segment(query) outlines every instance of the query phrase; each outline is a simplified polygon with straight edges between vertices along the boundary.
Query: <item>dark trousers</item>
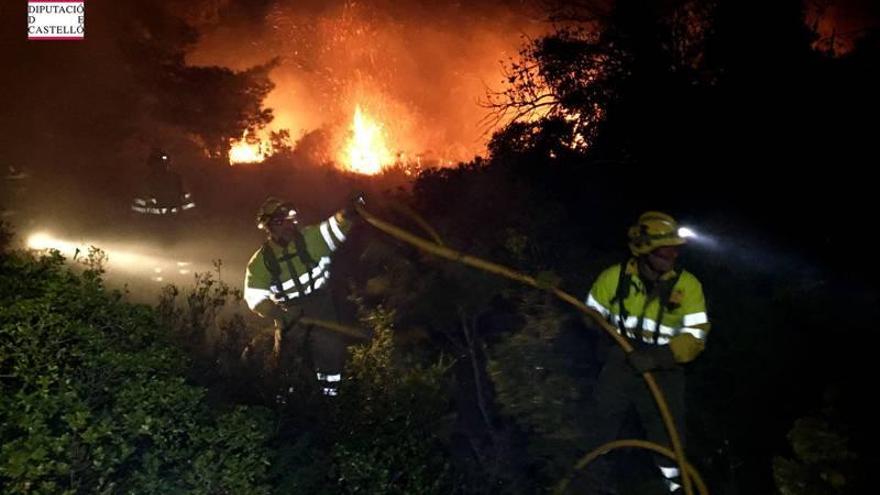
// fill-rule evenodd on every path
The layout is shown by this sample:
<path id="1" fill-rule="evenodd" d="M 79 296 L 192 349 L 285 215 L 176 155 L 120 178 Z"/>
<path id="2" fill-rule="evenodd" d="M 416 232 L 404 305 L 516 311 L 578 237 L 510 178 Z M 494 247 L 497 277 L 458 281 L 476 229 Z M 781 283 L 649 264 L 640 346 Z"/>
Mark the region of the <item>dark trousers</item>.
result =
<path id="1" fill-rule="evenodd" d="M 310 358 L 315 371 L 323 375 L 336 375 L 342 372 L 347 356 L 347 347 L 353 343 L 351 339 L 337 332 L 313 325 L 308 325 L 298 322 L 284 332 L 283 336 L 276 330 L 276 344 L 280 349 L 280 355 L 282 360 L 291 353 L 296 351 L 296 346 L 307 346 L 307 357 Z M 289 306 L 288 311 L 298 315 L 301 311 L 303 317 L 332 322 L 338 322 L 337 312 L 330 292 L 325 290 L 319 290 L 311 294 L 296 300 Z"/>
<path id="2" fill-rule="evenodd" d="M 606 363 L 602 369 L 593 395 L 595 403 L 587 427 L 591 432 L 590 450 L 618 438 L 623 422 L 630 410 L 634 409 L 649 441 L 671 448 L 669 437 L 654 399 L 642 377 L 628 364 L 623 350 L 616 346 L 609 351 Z M 684 444 L 685 388 L 684 370 L 680 367 L 670 370 L 656 371 L 652 373 L 665 396 L 678 431 Z M 587 468 L 586 478 L 592 486 L 603 485 L 607 487 L 613 483 L 610 462 L 606 459 L 600 458 Z M 680 484 L 677 464 L 673 460 L 657 455 L 655 460 L 663 480 L 671 489 Z"/>

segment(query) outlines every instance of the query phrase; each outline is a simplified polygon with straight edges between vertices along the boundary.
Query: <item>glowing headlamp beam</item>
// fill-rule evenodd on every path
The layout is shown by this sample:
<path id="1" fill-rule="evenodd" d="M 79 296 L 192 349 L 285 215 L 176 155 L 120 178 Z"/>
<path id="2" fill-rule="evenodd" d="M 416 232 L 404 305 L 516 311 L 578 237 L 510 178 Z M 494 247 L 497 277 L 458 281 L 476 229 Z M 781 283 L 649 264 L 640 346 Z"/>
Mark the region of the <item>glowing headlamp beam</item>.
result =
<path id="1" fill-rule="evenodd" d="M 681 227 L 678 231 L 678 236 L 682 238 L 696 238 L 697 234 L 691 229 L 687 227 Z"/>

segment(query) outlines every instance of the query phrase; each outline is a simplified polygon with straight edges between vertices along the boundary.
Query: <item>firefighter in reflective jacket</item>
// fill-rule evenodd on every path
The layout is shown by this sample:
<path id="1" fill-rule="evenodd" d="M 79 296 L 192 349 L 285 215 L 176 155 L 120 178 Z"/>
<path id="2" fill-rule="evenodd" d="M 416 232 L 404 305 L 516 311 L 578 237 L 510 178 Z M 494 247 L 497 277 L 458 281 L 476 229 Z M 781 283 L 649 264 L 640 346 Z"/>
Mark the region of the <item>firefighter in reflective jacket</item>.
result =
<path id="1" fill-rule="evenodd" d="M 593 285 L 585 303 L 600 313 L 632 344 L 635 350 L 626 357 L 618 345 L 613 347 L 600 374 L 594 394 L 598 416 L 593 431 L 597 432 L 596 447 L 615 438 L 628 409 L 634 406 L 649 440 L 664 445 L 669 445 L 668 436 L 650 392 L 640 377 L 641 372 L 651 371 L 666 395 L 677 427 L 684 441 L 684 401 L 685 381 L 683 365 L 695 359 L 704 348 L 709 326 L 702 286 L 694 275 L 675 266 L 680 247 L 687 241 L 679 233 L 679 226 L 671 216 L 658 212 L 645 212 L 628 231 L 629 245 L 632 257 L 603 271 Z M 672 492 L 680 490 L 680 474 L 674 461 L 658 456 L 656 461 L 666 487 Z M 606 482 L 601 487 L 593 486 L 596 492 L 615 493 Z"/>
<path id="2" fill-rule="evenodd" d="M 150 216 L 166 216 L 177 215 L 187 210 L 194 209 L 195 205 L 190 193 L 185 190 L 181 177 L 171 169 L 171 158 L 167 153 L 157 148 L 152 150 L 147 162 L 149 171 L 145 181 L 142 185 L 140 194 L 135 197 L 131 206 L 131 210 L 137 213 Z"/>
<path id="3" fill-rule="evenodd" d="M 344 242 L 351 227 L 354 214 L 349 209 L 338 212 L 318 224 L 300 228 L 295 207 L 276 198 L 268 198 L 260 208 L 257 219 L 258 228 L 266 231 L 267 239 L 249 261 L 245 279 L 244 298 L 250 309 L 262 316 L 275 320 L 275 357 L 280 356 L 282 335 L 287 330 L 296 328 L 311 346 L 310 353 L 317 377 L 325 395 L 335 395 L 345 361 L 348 342 L 344 336 L 324 329 L 298 324 L 298 320 L 304 316 L 317 320 L 336 321 L 337 315 L 329 289 L 322 289 L 329 282 L 331 254 Z M 363 202 L 359 195 L 355 201 Z"/>

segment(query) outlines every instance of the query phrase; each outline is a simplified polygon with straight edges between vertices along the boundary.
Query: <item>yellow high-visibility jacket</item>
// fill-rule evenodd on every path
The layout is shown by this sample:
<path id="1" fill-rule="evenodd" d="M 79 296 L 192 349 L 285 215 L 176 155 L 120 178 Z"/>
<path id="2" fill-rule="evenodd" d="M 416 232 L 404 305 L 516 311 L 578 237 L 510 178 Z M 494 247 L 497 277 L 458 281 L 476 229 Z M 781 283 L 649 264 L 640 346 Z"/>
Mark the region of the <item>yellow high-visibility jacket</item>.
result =
<path id="1" fill-rule="evenodd" d="M 673 284 L 665 295 L 649 294 L 646 285 L 639 275 L 636 259 L 631 259 L 625 265 L 621 263 L 612 266 L 601 273 L 593 285 L 585 301 L 587 305 L 600 313 L 623 335 L 631 339 L 655 345 L 670 345 L 677 362 L 689 362 L 703 350 L 710 326 L 702 286 L 696 277 L 687 271 L 671 272 L 664 275 L 658 283 Z M 618 291 L 621 281 L 630 285 L 627 290 Z M 626 270 L 623 277 L 620 270 Z"/>
<path id="2" fill-rule="evenodd" d="M 352 224 L 341 211 L 317 225 L 311 225 L 301 229 L 304 252 L 299 252 L 295 243 L 282 246 L 271 240 L 267 240 L 260 249 L 256 251 L 249 261 L 245 279 L 244 298 L 250 309 L 262 315 L 274 304 L 286 305 L 321 288 L 329 279 L 330 255 L 344 242 Z"/>

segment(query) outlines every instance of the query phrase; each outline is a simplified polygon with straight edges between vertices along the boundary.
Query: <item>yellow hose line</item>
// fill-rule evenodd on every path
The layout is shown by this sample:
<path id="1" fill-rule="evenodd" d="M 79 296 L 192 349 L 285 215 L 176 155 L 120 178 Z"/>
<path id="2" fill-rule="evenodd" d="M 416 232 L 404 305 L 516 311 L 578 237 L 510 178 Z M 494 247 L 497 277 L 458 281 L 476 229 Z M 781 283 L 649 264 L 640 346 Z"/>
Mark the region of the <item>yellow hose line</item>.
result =
<path id="1" fill-rule="evenodd" d="M 373 216 L 361 205 L 356 205 L 357 211 L 366 221 L 378 229 L 398 239 L 438 256 L 505 277 L 542 290 L 546 290 L 534 278 L 507 267 L 472 256 L 460 252 L 431 242 Z M 646 372 L 641 375 L 648 386 L 657 405 L 671 441 L 676 461 L 683 472 L 686 462 L 679 434 L 673 420 L 665 398 L 651 373 Z M 634 348 L 598 313 L 573 296 L 555 287 L 549 290 L 562 300 L 569 303 L 591 318 L 629 354 Z M 690 477 L 682 476 L 683 486 L 686 495 L 694 495 Z"/>
<path id="2" fill-rule="evenodd" d="M 360 339 L 367 339 L 369 338 L 363 330 L 358 328 L 345 325 L 335 322 L 310 318 L 308 317 L 302 317 L 296 322 L 305 325 L 310 325 L 323 328 L 329 330 L 352 337 Z"/>
<path id="3" fill-rule="evenodd" d="M 393 201 L 389 204 L 395 209 L 409 217 L 415 222 L 427 233 L 431 236 L 436 244 L 441 246 L 445 246 L 445 244 L 437 231 L 420 215 L 407 205 L 398 201 Z"/>
<path id="4" fill-rule="evenodd" d="M 667 448 L 657 444 L 648 441 L 637 439 L 624 439 L 610 442 L 603 445 L 597 448 L 583 457 L 575 464 L 574 469 L 576 471 L 584 469 L 587 465 L 599 457 L 613 450 L 623 448 L 638 448 L 647 449 L 671 459 L 675 460 L 675 454 Z M 686 470 L 688 477 L 692 478 L 696 485 L 698 492 L 702 495 L 708 495 L 708 490 L 704 481 L 697 471 L 690 463 L 685 463 Z M 571 476 L 562 480 L 555 488 L 553 492 L 556 495 L 562 495 L 567 488 L 571 480 Z"/>

